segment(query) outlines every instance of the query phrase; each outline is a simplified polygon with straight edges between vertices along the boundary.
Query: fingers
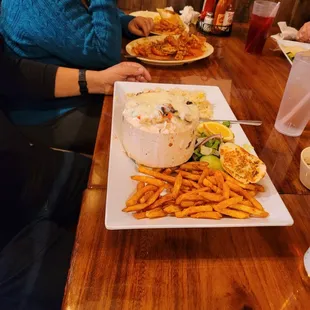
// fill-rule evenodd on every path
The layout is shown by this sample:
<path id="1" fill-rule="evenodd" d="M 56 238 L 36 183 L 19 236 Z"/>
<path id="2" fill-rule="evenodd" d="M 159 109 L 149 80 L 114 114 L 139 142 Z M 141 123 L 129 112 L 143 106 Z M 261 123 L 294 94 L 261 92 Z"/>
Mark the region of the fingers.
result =
<path id="1" fill-rule="evenodd" d="M 151 76 L 147 69 L 140 64 L 133 62 L 124 62 L 121 64 L 124 69 L 124 75 L 129 76 L 134 76 L 136 77 L 141 76 L 141 79 L 142 77 L 144 81 L 151 81 Z"/>
<path id="2" fill-rule="evenodd" d="M 153 27 L 154 23 L 152 18 L 148 18 L 138 17 L 136 19 L 137 31 L 138 31 L 143 34 L 141 35 L 147 36 L 149 35 L 151 30 Z"/>

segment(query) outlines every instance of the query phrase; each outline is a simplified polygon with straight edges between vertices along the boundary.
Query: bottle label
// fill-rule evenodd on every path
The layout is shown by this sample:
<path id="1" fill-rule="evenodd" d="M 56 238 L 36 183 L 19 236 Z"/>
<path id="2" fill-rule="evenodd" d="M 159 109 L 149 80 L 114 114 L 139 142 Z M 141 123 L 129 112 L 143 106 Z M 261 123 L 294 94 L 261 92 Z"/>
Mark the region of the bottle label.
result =
<path id="1" fill-rule="evenodd" d="M 222 25 L 224 20 L 225 14 L 218 14 L 217 20 L 216 21 L 216 25 Z"/>
<path id="2" fill-rule="evenodd" d="M 232 25 L 233 22 L 234 12 L 230 12 L 228 10 L 225 14 L 223 22 L 223 26 L 228 26 Z"/>

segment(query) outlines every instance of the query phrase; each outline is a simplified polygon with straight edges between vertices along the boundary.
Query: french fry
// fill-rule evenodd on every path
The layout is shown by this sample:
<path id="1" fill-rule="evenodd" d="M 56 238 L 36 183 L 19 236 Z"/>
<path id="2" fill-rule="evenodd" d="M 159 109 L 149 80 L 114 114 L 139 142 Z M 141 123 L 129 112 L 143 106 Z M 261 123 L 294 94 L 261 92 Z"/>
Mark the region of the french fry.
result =
<path id="1" fill-rule="evenodd" d="M 253 191 L 249 190 L 247 191 L 250 196 L 255 197 L 257 193 L 255 192 L 257 191 Z"/>
<path id="2" fill-rule="evenodd" d="M 193 218 L 200 219 L 198 218 L 207 219 L 221 219 L 222 217 L 222 216 L 219 212 L 213 211 L 209 212 L 202 212 L 190 215 L 191 218 Z"/>
<path id="3" fill-rule="evenodd" d="M 131 176 L 131 179 L 136 181 L 145 183 L 157 186 L 158 187 L 162 186 L 166 183 L 162 181 L 155 178 L 147 177 L 148 176 L 134 175 L 136 176 Z"/>
<path id="4" fill-rule="evenodd" d="M 243 190 L 240 186 L 229 181 L 226 181 L 229 187 L 239 194 L 243 196 L 252 203 L 253 206 L 260 210 L 263 210 L 263 208 L 261 204 L 245 190 Z"/>
<path id="5" fill-rule="evenodd" d="M 208 191 L 208 187 L 204 187 L 204 188 L 193 190 L 187 193 L 185 193 L 179 196 L 176 200 L 176 204 L 178 205 L 184 200 L 190 200 L 186 198 L 189 197 L 189 196 L 198 194 L 199 192 L 203 192 Z M 201 198 L 200 199 L 201 201 Z"/>
<path id="6" fill-rule="evenodd" d="M 163 173 L 163 174 L 167 175 L 171 175 L 172 171 L 170 168 L 168 168 L 164 170 Z"/>
<path id="7" fill-rule="evenodd" d="M 171 200 L 166 202 L 162 205 L 161 209 L 162 208 L 163 209 L 168 206 L 173 205 L 175 205 L 175 200 Z"/>
<path id="8" fill-rule="evenodd" d="M 169 214 L 170 214 L 178 212 L 182 211 L 181 210 L 178 206 L 174 205 L 170 205 L 166 207 L 165 206 L 164 211 Z"/>
<path id="9" fill-rule="evenodd" d="M 164 170 L 161 168 L 152 168 L 153 171 L 157 172 L 161 172 Z"/>
<path id="10" fill-rule="evenodd" d="M 183 195 L 178 197 L 176 201 L 177 206 L 178 205 L 182 203 L 181 202 L 185 200 L 188 201 L 193 201 L 193 202 L 197 201 L 201 201 L 203 198 L 197 194 L 191 194 L 191 192 L 190 192 L 188 193 L 187 193 Z"/>
<path id="11" fill-rule="evenodd" d="M 138 181 L 137 187 L 137 191 L 139 191 L 141 189 L 145 186 L 145 183 L 140 181 L 139 183 Z"/>
<path id="12" fill-rule="evenodd" d="M 136 192 L 126 201 L 126 205 L 127 207 L 132 206 L 138 203 L 139 199 L 147 192 L 152 190 L 153 191 L 157 190 L 157 187 L 153 185 L 146 185 L 140 190 Z"/>
<path id="13" fill-rule="evenodd" d="M 215 176 L 208 176 L 207 178 L 213 185 L 218 186 L 217 180 L 216 180 Z"/>
<path id="14" fill-rule="evenodd" d="M 222 210 L 230 206 L 231 205 L 237 204 L 243 200 L 243 197 L 241 196 L 237 196 L 239 197 L 235 197 L 224 200 L 217 204 L 216 207 L 220 210 Z"/>
<path id="15" fill-rule="evenodd" d="M 175 197 L 171 194 L 166 194 L 168 195 L 165 195 L 161 197 L 148 207 L 149 210 L 155 209 L 161 206 L 165 203 L 173 200 L 174 198 Z"/>
<path id="16" fill-rule="evenodd" d="M 137 219 L 142 219 L 146 218 L 146 212 L 137 212 L 132 215 Z"/>
<path id="17" fill-rule="evenodd" d="M 260 210 L 264 210 L 262 206 L 255 198 L 250 196 L 245 190 L 244 192 L 244 197 L 250 201 L 254 207 Z"/>
<path id="18" fill-rule="evenodd" d="M 177 167 L 163 169 L 161 168 L 149 168 L 142 166 L 138 166 L 138 171 L 145 175 L 135 175 L 130 178 L 137 181 L 137 189 L 126 202 L 126 207 L 122 210 L 125 212 L 134 212 L 133 217 L 137 219 L 165 217 L 166 215 L 182 218 L 186 217 L 206 219 L 219 219 L 224 215 L 235 218 L 242 219 L 250 217 L 268 217 L 269 215 L 255 198 L 256 194 L 265 190 L 263 186 L 258 184 L 243 184 L 236 180 L 226 173 L 222 171 L 210 169 L 207 162 L 189 162 Z M 165 189 L 165 194 L 160 196 Z"/>
<path id="19" fill-rule="evenodd" d="M 259 210 L 253 207 L 251 207 L 241 204 L 235 204 L 237 205 L 232 205 L 228 207 L 231 209 L 242 211 L 248 213 L 252 216 L 257 217 L 262 217 L 264 218 L 269 216 L 269 213 L 265 211 Z"/>
<path id="20" fill-rule="evenodd" d="M 213 201 L 218 202 L 222 201 L 225 198 L 221 195 L 213 193 L 209 193 L 199 192 L 199 196 L 201 196 L 205 199 L 209 201 Z"/>
<path id="21" fill-rule="evenodd" d="M 208 167 L 209 164 L 205 162 L 187 162 L 189 163 L 182 164 L 180 167 L 181 170 L 203 170 Z"/>
<path id="22" fill-rule="evenodd" d="M 205 205 L 203 206 L 195 206 L 187 208 L 179 212 L 176 212 L 175 215 L 177 218 L 181 218 L 188 217 L 189 215 L 201 212 L 209 212 L 213 211 L 213 210 L 212 206 Z"/>
<path id="23" fill-rule="evenodd" d="M 139 166 L 138 171 L 147 175 L 149 175 L 154 177 L 157 179 L 163 180 L 170 183 L 175 183 L 175 179 L 176 177 L 171 176 L 160 173 L 157 172 L 146 168 L 142 166 Z M 184 184 L 186 186 L 192 187 L 192 186 L 189 180 L 187 180 L 183 179 L 182 184 Z"/>
<path id="24" fill-rule="evenodd" d="M 202 212 L 208 212 L 213 211 L 213 207 L 210 205 L 201 205 L 203 206 L 198 206 L 190 207 L 181 211 L 183 216 L 184 217 L 195 213 Z"/>
<path id="25" fill-rule="evenodd" d="M 243 200 L 242 203 L 242 205 L 249 206 L 249 207 L 253 207 L 252 203 L 248 200 Z"/>
<path id="26" fill-rule="evenodd" d="M 234 218 L 243 219 L 249 218 L 249 214 L 245 212 L 241 211 L 233 210 L 231 210 L 227 208 L 223 209 L 219 209 L 216 207 L 214 207 L 214 209 L 222 214 L 229 216 Z"/>
<path id="27" fill-rule="evenodd" d="M 150 198 L 149 198 L 147 202 L 148 206 L 152 205 L 159 197 L 162 192 L 165 188 L 165 186 L 160 187 Z"/>
<path id="28" fill-rule="evenodd" d="M 190 181 L 191 184 L 193 188 L 200 189 L 201 187 L 197 184 L 199 183 L 193 182 L 195 181 Z"/>
<path id="29" fill-rule="evenodd" d="M 156 192 L 152 191 L 149 191 L 145 193 L 144 196 L 143 196 L 140 198 L 139 203 L 146 203 L 146 201 Z"/>
<path id="30" fill-rule="evenodd" d="M 223 195 L 225 199 L 229 199 L 230 195 L 230 189 L 228 185 L 227 186 L 226 182 L 224 182 L 223 187 Z"/>
<path id="31" fill-rule="evenodd" d="M 203 181 L 203 185 L 207 187 L 211 188 L 212 191 L 218 193 L 218 194 L 222 192 L 221 189 L 220 189 L 215 185 L 207 178 L 206 177 Z"/>
<path id="32" fill-rule="evenodd" d="M 264 192 L 265 190 L 263 186 L 258 184 L 244 184 L 236 180 L 232 177 L 226 173 L 222 171 L 222 175 L 224 176 L 226 180 L 236 184 L 240 186 L 242 188 L 248 190 L 255 191 Z"/>
<path id="33" fill-rule="evenodd" d="M 149 218 L 154 218 L 165 217 L 166 215 L 166 214 L 161 208 L 157 208 L 149 211 L 146 211 L 146 217 Z"/>
<path id="34" fill-rule="evenodd" d="M 193 201 L 182 201 L 180 204 L 180 206 L 184 208 L 188 207 L 196 205 L 195 204 L 195 202 Z"/>
<path id="35" fill-rule="evenodd" d="M 182 171 L 178 172 L 181 173 L 182 177 L 186 178 L 187 179 L 193 180 L 194 181 L 198 181 L 200 177 L 199 175 L 193 174 L 189 172 L 185 171 L 180 170 Z"/>
<path id="36" fill-rule="evenodd" d="M 198 182 L 199 185 L 203 185 L 203 181 L 208 175 L 209 169 L 207 168 L 203 170 L 202 174 L 201 174 L 199 179 Z"/>
<path id="37" fill-rule="evenodd" d="M 214 176 L 217 182 L 219 188 L 222 189 L 223 189 L 223 185 L 225 181 L 223 176 L 220 171 L 216 170 Z"/>
<path id="38" fill-rule="evenodd" d="M 195 206 L 205 205 L 205 201 L 196 201 L 195 204 Z M 182 202 L 181 205 L 182 207 Z"/>
<path id="39" fill-rule="evenodd" d="M 255 187 L 255 191 L 258 192 L 265 192 L 265 188 L 263 186 L 259 184 L 253 184 Z"/>
<path id="40" fill-rule="evenodd" d="M 122 210 L 123 212 L 127 212 L 140 211 L 148 207 L 148 203 L 143 203 L 145 204 L 138 204 L 127 207 Z"/>
<path id="41" fill-rule="evenodd" d="M 179 173 L 176 178 L 175 181 L 174 186 L 172 192 L 173 197 L 177 198 L 179 194 L 180 189 L 182 185 L 183 178 L 181 173 Z"/>

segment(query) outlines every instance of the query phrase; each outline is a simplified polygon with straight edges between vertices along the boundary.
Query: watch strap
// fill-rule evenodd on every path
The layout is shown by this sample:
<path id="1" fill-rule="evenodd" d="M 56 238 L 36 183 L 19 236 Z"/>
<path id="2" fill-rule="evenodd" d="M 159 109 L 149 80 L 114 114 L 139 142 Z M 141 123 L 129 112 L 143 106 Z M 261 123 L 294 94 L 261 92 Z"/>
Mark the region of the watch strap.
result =
<path id="1" fill-rule="evenodd" d="M 81 95 L 86 95 L 88 94 L 88 90 L 86 78 L 86 70 L 84 69 L 80 69 L 79 72 L 79 77 L 78 84 L 79 82 L 80 91 Z"/>

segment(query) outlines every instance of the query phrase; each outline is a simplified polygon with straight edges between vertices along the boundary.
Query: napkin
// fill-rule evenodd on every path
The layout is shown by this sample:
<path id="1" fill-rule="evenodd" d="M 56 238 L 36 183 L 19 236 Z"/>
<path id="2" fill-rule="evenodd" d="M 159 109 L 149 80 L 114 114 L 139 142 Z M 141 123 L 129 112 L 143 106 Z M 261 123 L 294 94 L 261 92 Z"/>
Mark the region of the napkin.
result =
<path id="1" fill-rule="evenodd" d="M 188 25 L 192 23 L 195 24 L 197 23 L 200 13 L 194 10 L 192 6 L 185 6 L 180 12 L 182 21 L 186 24 Z"/>
<path id="2" fill-rule="evenodd" d="M 287 23 L 285 22 L 278 22 L 278 25 L 280 29 L 281 33 L 279 35 L 281 39 L 286 40 L 296 40 L 297 36 L 298 30 L 292 27 L 287 26 Z"/>

